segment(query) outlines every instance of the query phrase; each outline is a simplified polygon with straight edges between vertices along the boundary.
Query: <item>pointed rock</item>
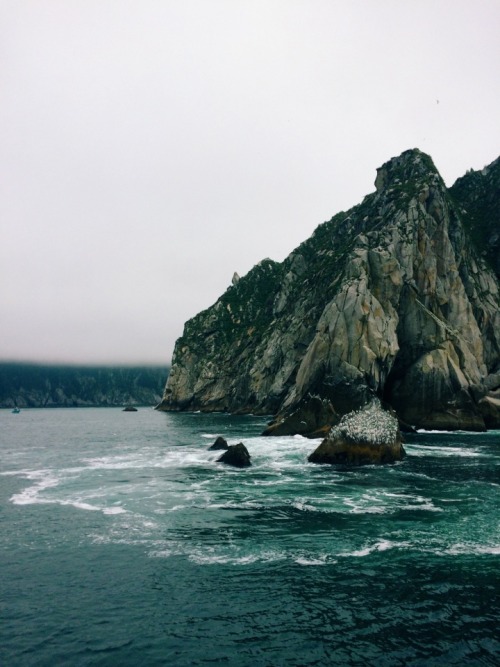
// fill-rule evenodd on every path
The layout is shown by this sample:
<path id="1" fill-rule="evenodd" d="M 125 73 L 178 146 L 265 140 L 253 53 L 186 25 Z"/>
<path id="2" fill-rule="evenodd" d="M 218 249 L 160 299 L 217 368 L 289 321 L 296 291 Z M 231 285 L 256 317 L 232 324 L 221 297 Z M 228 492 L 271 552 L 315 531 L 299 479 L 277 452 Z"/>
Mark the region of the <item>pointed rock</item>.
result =
<path id="1" fill-rule="evenodd" d="M 217 461 L 220 462 L 237 467 L 247 467 L 251 466 L 251 458 L 247 449 L 243 443 L 238 443 L 238 444 L 230 446 L 228 448 Z"/>
<path id="2" fill-rule="evenodd" d="M 227 442 L 223 437 L 219 436 L 218 436 L 215 441 L 209 448 L 209 450 L 226 450 L 230 447 L 229 446 Z"/>

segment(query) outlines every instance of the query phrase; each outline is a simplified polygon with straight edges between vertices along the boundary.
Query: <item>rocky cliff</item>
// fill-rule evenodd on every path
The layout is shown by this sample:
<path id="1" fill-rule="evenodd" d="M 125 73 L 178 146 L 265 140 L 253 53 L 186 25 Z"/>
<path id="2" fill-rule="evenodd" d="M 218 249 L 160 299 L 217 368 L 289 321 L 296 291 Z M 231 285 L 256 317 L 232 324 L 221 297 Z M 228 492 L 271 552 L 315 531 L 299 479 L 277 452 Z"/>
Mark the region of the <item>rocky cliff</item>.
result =
<path id="1" fill-rule="evenodd" d="M 281 264 L 266 259 L 230 286 L 215 304 L 186 323 L 183 336 L 176 343 L 170 375 L 159 408 L 163 410 L 189 410 L 276 413 L 275 426 L 317 395 L 338 417 L 364 405 L 375 395 L 395 410 L 402 424 L 426 428 L 479 430 L 500 425 L 500 310 L 499 283 L 494 268 L 498 255 L 489 251 L 492 240 L 498 239 L 499 183 L 499 159 L 482 172 L 470 172 L 448 190 L 429 156 L 417 150 L 409 150 L 378 168 L 374 192 L 349 211 L 340 213 L 322 225 Z"/>
<path id="2" fill-rule="evenodd" d="M 450 193 L 459 206 L 463 223 L 481 254 L 488 262 L 500 280 L 500 157 L 490 165 L 479 171 L 469 170 L 466 175 L 458 179 L 450 189 Z"/>

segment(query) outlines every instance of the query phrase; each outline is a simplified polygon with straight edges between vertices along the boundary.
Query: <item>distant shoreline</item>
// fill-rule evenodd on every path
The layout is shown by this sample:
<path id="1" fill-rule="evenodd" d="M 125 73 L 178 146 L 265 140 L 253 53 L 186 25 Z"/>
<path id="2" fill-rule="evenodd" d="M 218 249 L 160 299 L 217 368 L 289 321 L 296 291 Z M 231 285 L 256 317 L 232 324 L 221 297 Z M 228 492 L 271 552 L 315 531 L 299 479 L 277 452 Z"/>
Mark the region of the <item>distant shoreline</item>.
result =
<path id="1" fill-rule="evenodd" d="M 99 407 L 122 407 L 127 405 L 144 406 L 155 406 L 160 402 L 169 372 L 169 366 L 135 365 L 116 366 L 46 364 L 26 362 L 0 362 L 0 409 L 18 408 Z"/>

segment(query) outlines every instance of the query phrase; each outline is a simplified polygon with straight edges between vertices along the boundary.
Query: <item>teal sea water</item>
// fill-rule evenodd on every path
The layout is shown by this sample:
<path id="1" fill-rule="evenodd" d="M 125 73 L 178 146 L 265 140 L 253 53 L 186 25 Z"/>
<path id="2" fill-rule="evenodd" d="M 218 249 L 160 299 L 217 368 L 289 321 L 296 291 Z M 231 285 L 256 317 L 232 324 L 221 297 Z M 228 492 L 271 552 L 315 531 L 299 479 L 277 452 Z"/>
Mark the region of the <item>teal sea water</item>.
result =
<path id="1" fill-rule="evenodd" d="M 128 414 L 118 409 L 32 409 L 16 414 L 0 410 L 0 664 L 4 666 L 163 665 L 295 666 L 318 665 L 365 666 L 500 665 L 499 583 L 500 541 L 498 513 L 500 482 L 500 434 L 414 434 L 406 440 L 407 459 L 393 466 L 352 469 L 307 464 L 306 459 L 317 443 L 300 437 L 262 438 L 264 418 L 247 416 L 159 413 L 147 408 Z M 242 471 L 215 463 L 220 452 L 207 451 L 218 434 L 233 444 L 243 440 L 252 455 L 253 467 Z"/>

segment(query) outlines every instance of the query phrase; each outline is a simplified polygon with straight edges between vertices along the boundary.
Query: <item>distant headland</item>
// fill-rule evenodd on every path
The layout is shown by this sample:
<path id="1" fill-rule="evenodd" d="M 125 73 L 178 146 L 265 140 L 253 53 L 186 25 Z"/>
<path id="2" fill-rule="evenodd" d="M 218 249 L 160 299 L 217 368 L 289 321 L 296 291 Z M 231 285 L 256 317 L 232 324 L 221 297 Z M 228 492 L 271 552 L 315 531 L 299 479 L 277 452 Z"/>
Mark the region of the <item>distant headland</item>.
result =
<path id="1" fill-rule="evenodd" d="M 122 407 L 127 405 L 144 406 L 154 406 L 160 401 L 169 370 L 168 366 L 82 366 L 42 364 L 15 362 L 0 362 L 0 408 L 59 407 Z"/>

